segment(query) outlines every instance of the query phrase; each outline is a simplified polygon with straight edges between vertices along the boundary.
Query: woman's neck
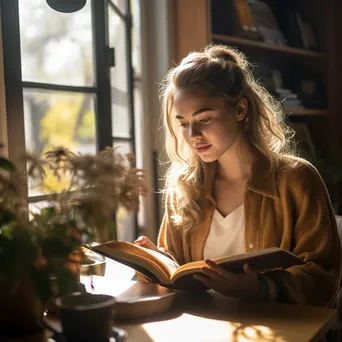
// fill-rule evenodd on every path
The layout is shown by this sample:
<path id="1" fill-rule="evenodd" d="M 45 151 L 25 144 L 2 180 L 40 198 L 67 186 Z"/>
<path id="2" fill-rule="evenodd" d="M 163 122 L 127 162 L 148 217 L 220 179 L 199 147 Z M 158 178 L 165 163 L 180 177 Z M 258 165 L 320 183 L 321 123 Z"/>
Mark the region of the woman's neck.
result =
<path id="1" fill-rule="evenodd" d="M 245 180 L 247 181 L 250 177 L 253 160 L 253 156 L 251 150 L 248 145 L 244 140 L 238 139 L 235 144 L 231 146 L 229 150 L 224 153 L 218 160 L 217 177 L 231 182 L 235 182 Z"/>

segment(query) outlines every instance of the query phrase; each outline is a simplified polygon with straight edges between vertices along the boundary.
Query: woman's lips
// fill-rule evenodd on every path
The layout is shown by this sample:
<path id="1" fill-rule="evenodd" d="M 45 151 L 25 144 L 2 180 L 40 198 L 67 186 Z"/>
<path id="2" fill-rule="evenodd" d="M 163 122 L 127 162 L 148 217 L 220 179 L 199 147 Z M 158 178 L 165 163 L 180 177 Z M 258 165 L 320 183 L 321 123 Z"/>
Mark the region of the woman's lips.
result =
<path id="1" fill-rule="evenodd" d="M 198 153 L 203 153 L 207 151 L 212 145 L 210 144 L 198 144 L 200 145 L 196 145 L 195 148 Z"/>

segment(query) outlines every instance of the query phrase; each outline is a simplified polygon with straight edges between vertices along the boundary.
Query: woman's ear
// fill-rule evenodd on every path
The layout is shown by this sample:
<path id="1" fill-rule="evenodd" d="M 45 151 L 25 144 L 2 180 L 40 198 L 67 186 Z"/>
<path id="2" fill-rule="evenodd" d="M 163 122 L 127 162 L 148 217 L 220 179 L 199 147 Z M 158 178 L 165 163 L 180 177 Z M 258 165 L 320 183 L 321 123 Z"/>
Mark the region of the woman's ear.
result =
<path id="1" fill-rule="evenodd" d="M 239 101 L 237 105 L 236 106 L 237 111 L 236 115 L 237 121 L 241 121 L 244 120 L 247 114 L 248 108 L 248 102 L 246 98 L 244 97 L 242 97 Z"/>

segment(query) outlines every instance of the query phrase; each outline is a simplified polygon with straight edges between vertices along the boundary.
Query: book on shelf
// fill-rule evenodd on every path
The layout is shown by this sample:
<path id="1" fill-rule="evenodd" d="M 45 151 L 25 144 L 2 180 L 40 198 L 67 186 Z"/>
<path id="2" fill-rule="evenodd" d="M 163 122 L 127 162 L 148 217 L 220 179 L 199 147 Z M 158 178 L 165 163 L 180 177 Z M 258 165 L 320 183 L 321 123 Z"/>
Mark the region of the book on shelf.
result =
<path id="1" fill-rule="evenodd" d="M 284 97 L 286 98 L 279 99 L 282 105 L 285 110 L 293 110 L 304 109 L 305 107 L 303 105 L 302 101 L 299 99 L 291 99 Z"/>
<path id="2" fill-rule="evenodd" d="M 251 28 L 251 24 L 250 19 L 248 15 L 248 13 L 246 13 L 244 6 L 244 0 L 233 0 L 234 7 L 239 25 L 239 26 L 243 32 L 247 32 L 247 36 L 248 34 L 248 33 Z"/>
<path id="3" fill-rule="evenodd" d="M 163 286 L 175 289 L 188 290 L 192 291 L 199 290 L 208 290 L 205 286 L 193 277 L 194 274 L 201 273 L 201 268 L 205 265 L 205 261 L 198 261 L 187 263 L 181 266 L 164 254 L 141 247 L 125 241 L 111 241 L 92 247 L 84 246 L 92 251 L 133 268 L 153 281 L 158 283 Z M 296 256 L 288 251 L 276 247 L 272 247 L 258 251 L 231 256 L 227 256 L 211 259 L 226 269 L 233 272 L 242 272 L 243 266 L 246 262 L 254 269 L 259 272 L 275 269 L 284 269 L 296 265 L 304 264 L 304 262 Z"/>
<path id="4" fill-rule="evenodd" d="M 265 2 L 258 0 L 247 0 L 248 7 L 249 7 L 252 19 L 257 28 L 265 43 L 279 45 L 286 45 L 288 44 L 281 30 L 275 17 L 271 7 Z"/>
<path id="5" fill-rule="evenodd" d="M 210 1 L 211 17 L 212 32 L 216 34 L 229 35 L 247 38 L 252 39 L 261 40 L 261 37 L 253 20 L 251 15 L 250 10 L 247 4 L 247 0 L 214 0 Z"/>
<path id="6" fill-rule="evenodd" d="M 276 88 L 275 91 L 275 95 L 276 99 L 280 101 L 282 105 L 285 110 L 294 109 L 304 109 L 304 107 L 303 103 L 300 98 L 299 98 L 297 93 L 293 92 L 293 90 L 288 88 Z"/>
<path id="7" fill-rule="evenodd" d="M 293 85 L 293 89 L 298 95 L 298 97 L 306 108 L 310 108 L 321 109 L 327 107 L 326 102 L 326 97 L 325 88 L 323 82 L 321 78 L 318 74 L 314 73 L 303 72 L 299 70 L 295 71 L 294 69 Z"/>
<path id="8" fill-rule="evenodd" d="M 298 98 L 298 95 L 293 93 L 291 89 L 283 88 L 276 88 L 275 91 L 279 96 L 284 97 L 289 97 L 287 96 Z M 293 96 L 294 95 L 296 96 Z"/>
<path id="9" fill-rule="evenodd" d="M 315 30 L 313 24 L 309 21 L 303 20 L 302 23 L 302 27 L 303 35 L 305 36 L 306 48 L 310 50 L 319 50 L 319 46 Z"/>
<path id="10" fill-rule="evenodd" d="M 285 109 L 290 108 L 292 104 L 295 109 L 304 108 L 296 93 L 294 92 L 284 78 L 287 74 L 286 70 L 282 70 L 274 66 L 261 62 L 258 63 L 258 67 L 254 69 L 254 75 L 263 85 L 270 93 L 273 96 L 278 100 L 281 101 Z"/>
<path id="11" fill-rule="evenodd" d="M 301 14 L 297 10 L 296 12 L 296 16 L 300 34 L 301 42 L 301 43 L 300 47 L 305 49 L 308 50 L 319 50 L 318 44 L 315 31 L 313 25 L 310 21 L 304 20 Z"/>
<path id="12" fill-rule="evenodd" d="M 246 0 L 233 0 L 234 7 L 235 11 L 235 14 L 237 18 L 237 24 L 235 30 L 236 35 L 252 39 L 261 39 L 261 36 L 256 26 L 254 21 L 249 7 Z"/>
<path id="13" fill-rule="evenodd" d="M 298 99 L 298 95 L 291 90 L 292 89 L 276 88 L 275 91 L 278 97 L 281 98 L 292 99 L 290 100 Z"/>
<path id="14" fill-rule="evenodd" d="M 299 10 L 288 2 L 280 1 L 273 1 L 275 0 L 269 2 L 269 4 L 272 9 L 280 28 L 288 42 L 289 45 L 296 48 L 307 49 L 317 49 L 317 41 L 315 36 L 313 27 L 311 22 L 304 20 L 302 15 Z"/>

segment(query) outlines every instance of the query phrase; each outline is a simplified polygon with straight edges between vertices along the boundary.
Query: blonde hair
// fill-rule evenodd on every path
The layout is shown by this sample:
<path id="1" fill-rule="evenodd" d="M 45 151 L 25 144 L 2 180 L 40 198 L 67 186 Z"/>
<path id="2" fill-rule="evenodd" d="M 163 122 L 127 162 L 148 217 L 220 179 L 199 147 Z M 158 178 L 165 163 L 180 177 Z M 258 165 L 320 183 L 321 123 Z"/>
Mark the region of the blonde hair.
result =
<path id="1" fill-rule="evenodd" d="M 236 106 L 241 98 L 245 98 L 248 103 L 248 108 L 246 118 L 243 122 L 242 130 L 254 154 L 261 154 L 269 160 L 270 170 L 276 167 L 281 155 L 293 153 L 290 141 L 293 132 L 285 124 L 283 110 L 279 102 L 274 99 L 253 77 L 249 63 L 243 54 L 229 47 L 221 45 L 210 45 L 200 52 L 193 52 L 183 59 L 180 64 L 170 70 L 164 80 L 161 90 L 164 130 L 165 134 L 165 149 L 171 164 L 166 174 L 164 194 L 166 210 L 174 224 L 188 230 L 194 230 L 201 221 L 203 209 L 203 193 L 205 177 L 212 163 L 204 163 L 199 157 L 188 145 L 181 134 L 174 115 L 172 115 L 175 92 L 180 89 L 189 88 L 198 90 L 209 96 L 225 99 L 230 105 Z"/>

